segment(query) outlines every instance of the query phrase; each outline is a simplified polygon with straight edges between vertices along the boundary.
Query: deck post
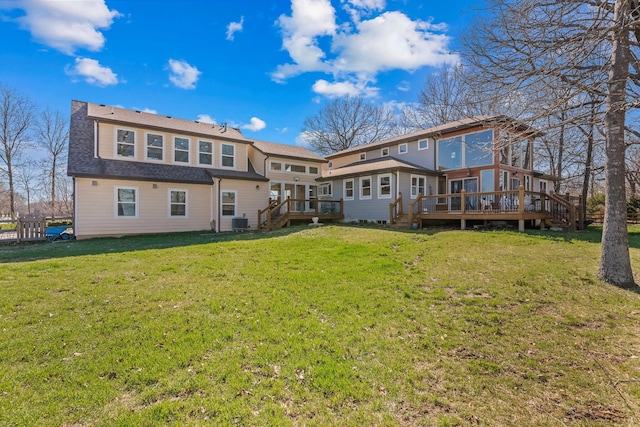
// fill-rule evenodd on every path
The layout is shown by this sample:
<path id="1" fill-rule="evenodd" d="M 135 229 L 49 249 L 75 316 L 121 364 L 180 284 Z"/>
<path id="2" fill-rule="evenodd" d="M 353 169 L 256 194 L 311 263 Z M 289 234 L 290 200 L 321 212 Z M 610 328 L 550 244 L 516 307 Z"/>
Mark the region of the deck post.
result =
<path id="1" fill-rule="evenodd" d="M 461 219 L 461 230 L 465 230 L 466 228 L 466 219 Z"/>
<path id="2" fill-rule="evenodd" d="M 461 214 L 464 214 L 466 209 L 466 204 L 465 195 L 466 191 L 463 189 L 462 188 L 460 195 L 461 193 L 461 205 L 460 210 Z M 464 230 L 464 227 L 463 228 Z"/>
<path id="3" fill-rule="evenodd" d="M 519 209 L 518 209 L 520 214 L 524 213 L 525 209 L 524 202 L 524 196 L 525 194 L 523 185 L 520 185 L 518 189 L 518 203 Z M 519 231 L 524 231 L 523 229 Z"/>
<path id="4" fill-rule="evenodd" d="M 520 232 L 524 232 L 525 230 L 525 221 L 521 219 L 519 220 L 518 221 L 518 228 Z"/>

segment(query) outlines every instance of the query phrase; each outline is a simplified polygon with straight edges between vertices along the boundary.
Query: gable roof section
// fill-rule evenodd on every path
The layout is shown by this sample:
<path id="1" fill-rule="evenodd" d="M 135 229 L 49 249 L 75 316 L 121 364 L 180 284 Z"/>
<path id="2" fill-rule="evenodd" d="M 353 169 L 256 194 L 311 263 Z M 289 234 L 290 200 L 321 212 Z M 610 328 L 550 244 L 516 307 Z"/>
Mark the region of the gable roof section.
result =
<path id="1" fill-rule="evenodd" d="M 236 179 L 265 182 L 269 180 L 256 172 L 250 162 L 247 172 L 222 169 L 216 169 L 178 165 L 147 163 L 143 162 L 96 158 L 93 153 L 93 147 L 94 118 L 87 115 L 91 104 L 79 101 L 72 101 L 72 107 L 70 124 L 68 162 L 67 172 L 69 176 L 93 178 L 122 179 L 129 179 L 147 181 L 204 184 L 213 185 L 212 177 L 227 179 Z M 132 114 L 145 114 L 126 110 L 125 115 Z M 141 126 L 154 126 L 136 122 Z M 174 132 L 174 128 L 166 130 Z M 186 129 L 182 127 L 178 131 Z M 112 107 L 108 107 L 109 112 Z"/>
<path id="2" fill-rule="evenodd" d="M 439 138 L 446 134 L 481 126 L 488 128 L 502 128 L 531 135 L 538 134 L 538 132 L 526 125 L 504 115 L 499 115 L 495 116 L 476 116 L 447 123 L 426 129 L 416 131 L 406 134 L 367 144 L 358 146 L 325 156 L 328 159 L 339 157 L 350 154 L 367 151 L 373 148 L 389 146 L 418 139 L 431 138 Z"/>
<path id="3" fill-rule="evenodd" d="M 221 125 L 176 118 L 155 114 L 109 106 L 102 104 L 87 103 L 87 116 L 92 119 L 106 122 L 136 125 L 149 129 L 155 129 L 173 133 L 181 133 L 208 138 L 230 140 L 241 143 L 252 143 L 238 129 Z"/>
<path id="4" fill-rule="evenodd" d="M 366 175 L 377 173 L 401 171 L 419 173 L 431 175 L 442 175 L 442 172 L 436 171 L 391 157 L 383 157 L 374 159 L 356 162 L 339 168 L 326 171 L 323 172 L 322 177 L 317 179 L 319 181 L 324 181 L 336 178 L 340 179 Z"/>
<path id="5" fill-rule="evenodd" d="M 298 159 L 322 163 L 326 163 L 326 160 L 304 147 L 284 144 L 270 142 L 258 140 L 253 140 L 253 146 L 264 154 L 285 158 Z"/>

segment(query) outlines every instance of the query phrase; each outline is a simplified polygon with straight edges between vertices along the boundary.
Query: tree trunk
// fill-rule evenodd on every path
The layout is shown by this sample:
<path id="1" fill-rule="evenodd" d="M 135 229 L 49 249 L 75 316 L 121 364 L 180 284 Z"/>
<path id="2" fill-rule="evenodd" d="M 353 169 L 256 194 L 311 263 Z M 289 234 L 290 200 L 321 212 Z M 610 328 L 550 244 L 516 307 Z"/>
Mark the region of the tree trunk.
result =
<path id="1" fill-rule="evenodd" d="M 592 106 L 591 115 L 591 121 L 589 125 L 589 131 L 587 137 L 587 147 L 585 163 L 585 169 L 582 190 L 582 202 L 581 200 L 582 219 L 586 218 L 587 210 L 587 201 L 589 193 L 589 187 L 592 171 L 593 153 L 595 129 L 596 111 Z M 581 227 L 585 226 L 581 223 Z"/>
<path id="2" fill-rule="evenodd" d="M 51 217 L 54 218 L 56 213 L 55 210 L 55 187 L 56 173 L 57 167 L 56 162 L 56 158 L 54 157 L 53 159 L 51 173 Z"/>
<path id="3" fill-rule="evenodd" d="M 625 171 L 625 128 L 626 108 L 625 103 L 627 81 L 629 77 L 630 53 L 628 28 L 630 12 L 628 0 L 616 0 L 614 12 L 614 25 L 612 29 L 612 42 L 611 69 L 608 80 L 608 88 L 605 118 L 606 141 L 605 178 L 605 196 L 606 200 L 602 240 L 602 247 L 599 270 L 600 280 L 622 287 L 636 287 L 630 262 L 629 245 L 626 218 Z"/>

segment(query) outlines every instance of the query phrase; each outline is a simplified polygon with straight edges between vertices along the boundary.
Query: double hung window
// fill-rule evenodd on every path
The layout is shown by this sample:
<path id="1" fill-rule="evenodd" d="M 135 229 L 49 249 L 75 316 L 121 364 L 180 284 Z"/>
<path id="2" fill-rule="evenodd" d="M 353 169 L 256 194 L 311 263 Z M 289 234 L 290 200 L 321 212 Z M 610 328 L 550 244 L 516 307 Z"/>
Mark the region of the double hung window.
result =
<path id="1" fill-rule="evenodd" d="M 189 163 L 189 139 L 180 137 L 174 137 L 174 147 L 175 151 L 174 156 L 174 162 Z"/>

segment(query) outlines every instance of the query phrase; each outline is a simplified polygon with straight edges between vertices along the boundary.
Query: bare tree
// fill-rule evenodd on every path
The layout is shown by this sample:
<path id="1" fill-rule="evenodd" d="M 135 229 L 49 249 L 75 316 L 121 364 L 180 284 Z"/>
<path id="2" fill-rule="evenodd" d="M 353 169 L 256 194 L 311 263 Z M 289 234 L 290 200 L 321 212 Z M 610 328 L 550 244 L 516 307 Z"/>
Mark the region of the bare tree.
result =
<path id="1" fill-rule="evenodd" d="M 35 131 L 38 143 L 47 150 L 48 167 L 45 167 L 49 184 L 50 204 L 50 214 L 53 218 L 56 213 L 56 200 L 58 195 L 56 189 L 60 174 L 59 170 L 65 162 L 66 149 L 68 144 L 69 127 L 66 118 L 57 111 L 54 112 L 48 109 L 41 113 L 39 120 L 37 121 Z"/>
<path id="2" fill-rule="evenodd" d="M 486 0 L 493 17 L 476 25 L 465 44 L 470 54 L 468 58 L 481 72 L 486 82 L 501 82 L 490 96 L 507 96 L 514 93 L 546 94 L 541 88 L 567 87 L 570 98 L 553 98 L 546 108 L 532 111 L 527 119 L 533 122 L 569 106 L 579 105 L 580 95 L 590 95 L 589 99 L 597 103 L 594 110 L 587 108 L 584 116 L 571 115 L 569 120 L 553 121 L 553 127 L 574 126 L 576 120 L 591 117 L 594 111 L 605 136 L 605 190 L 606 202 L 599 275 L 603 281 L 625 287 L 636 287 L 630 263 L 626 218 L 625 173 L 625 137 L 626 114 L 629 109 L 638 107 L 638 76 L 640 69 L 637 57 L 640 28 L 640 13 L 637 0 L 585 1 L 575 0 Z M 637 40 L 630 40 L 633 32 Z"/>
<path id="3" fill-rule="evenodd" d="M 21 188 L 26 199 L 26 206 L 28 215 L 32 213 L 32 198 L 37 188 L 37 180 L 40 176 L 41 170 L 37 162 L 31 159 L 28 159 L 16 167 L 17 174 L 16 175 L 16 180 Z"/>
<path id="4" fill-rule="evenodd" d="M 9 213 L 12 218 L 15 218 L 15 205 L 16 201 L 15 182 L 15 168 L 24 149 L 29 144 L 30 131 L 33 124 L 35 107 L 32 102 L 9 87 L 0 84 L 0 172 L 8 179 L 9 203 Z"/>
<path id="5" fill-rule="evenodd" d="M 325 155 L 383 139 L 394 134 L 395 122 L 393 112 L 384 106 L 377 106 L 368 102 L 363 97 L 346 97 L 338 98 L 329 103 L 317 114 L 306 119 L 303 126 L 303 132 L 313 151 Z"/>

